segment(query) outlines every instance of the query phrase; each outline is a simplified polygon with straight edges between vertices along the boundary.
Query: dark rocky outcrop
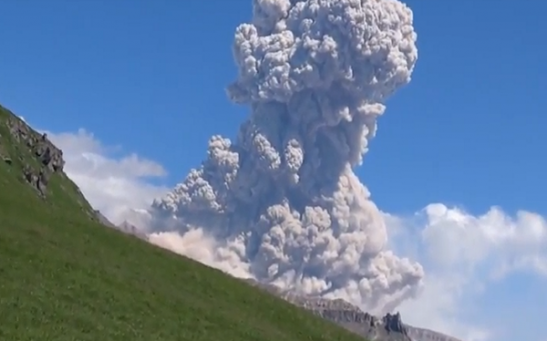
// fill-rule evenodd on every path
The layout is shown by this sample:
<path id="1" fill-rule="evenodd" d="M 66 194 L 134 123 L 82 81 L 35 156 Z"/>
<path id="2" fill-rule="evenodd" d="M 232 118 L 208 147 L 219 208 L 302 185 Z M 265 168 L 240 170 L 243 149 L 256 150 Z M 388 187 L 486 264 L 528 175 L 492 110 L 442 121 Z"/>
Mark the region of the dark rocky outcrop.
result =
<path id="1" fill-rule="evenodd" d="M 254 280 L 249 279 L 245 280 L 252 285 L 257 286 L 296 305 L 308 310 L 315 314 L 335 323 L 371 341 L 461 341 L 454 338 L 431 330 L 419 328 L 404 324 L 399 313 L 393 314 L 387 314 L 381 318 L 362 311 L 357 307 L 343 300 L 339 299 L 332 300 L 322 298 L 299 295 L 289 291 L 282 290 L 274 285 L 262 284 Z"/>
<path id="2" fill-rule="evenodd" d="M 34 188 L 39 192 L 41 196 L 45 197 L 47 192 L 47 186 L 49 182 L 50 176 L 49 172 L 43 168 L 41 168 L 37 171 L 27 164 L 23 169 L 23 176 L 26 181 Z"/>
<path id="3" fill-rule="evenodd" d="M 65 164 L 62 151 L 58 148 L 48 139 L 46 134 L 39 134 L 31 128 L 22 120 L 14 116 L 10 118 L 5 122 L 11 136 L 17 143 L 13 146 L 15 149 L 15 155 L 10 156 L 4 148 L 0 149 L 0 156 L 7 164 L 11 165 L 15 156 L 22 164 L 21 176 L 28 183 L 44 198 L 47 193 L 47 188 L 52 174 L 57 173 L 62 173 Z"/>
<path id="4" fill-rule="evenodd" d="M 355 333 L 359 334 L 372 341 L 412 341 L 406 329 L 401 320 L 400 314 L 388 314 L 381 318 L 372 315 L 362 311 L 358 308 L 342 300 L 331 300 L 318 298 L 310 299 L 304 304 L 298 303 L 307 300 L 303 298 L 297 301 L 291 300 L 288 301 L 307 309 L 328 320 L 336 323 Z"/>

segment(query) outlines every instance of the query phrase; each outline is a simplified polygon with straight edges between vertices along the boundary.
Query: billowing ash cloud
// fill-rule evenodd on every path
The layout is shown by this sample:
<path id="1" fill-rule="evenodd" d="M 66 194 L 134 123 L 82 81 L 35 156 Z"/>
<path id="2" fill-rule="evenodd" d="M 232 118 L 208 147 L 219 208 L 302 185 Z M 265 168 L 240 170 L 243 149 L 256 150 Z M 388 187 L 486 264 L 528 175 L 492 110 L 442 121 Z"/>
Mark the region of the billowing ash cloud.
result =
<path id="1" fill-rule="evenodd" d="M 390 310 L 416 290 L 423 276 L 423 268 L 418 264 L 398 257 L 385 249 L 387 238 L 384 221 L 369 192 L 354 174 L 352 168 L 361 164 L 370 139 L 375 135 L 377 118 L 384 113 L 386 99 L 399 88 L 409 82 L 417 57 L 416 40 L 411 9 L 395 0 L 254 0 L 252 23 L 239 25 L 235 34 L 233 53 L 238 69 L 238 79 L 226 90 L 233 101 L 250 106 L 252 115 L 242 124 L 235 142 L 217 135 L 210 138 L 206 159 L 199 168 L 191 170 L 185 180 L 163 199 L 155 201 L 151 210 L 163 232 L 168 224 L 182 235 L 199 229 L 218 242 L 214 251 L 216 258 L 240 262 L 253 277 L 263 282 L 275 283 L 303 293 L 346 298 L 372 311 Z"/>

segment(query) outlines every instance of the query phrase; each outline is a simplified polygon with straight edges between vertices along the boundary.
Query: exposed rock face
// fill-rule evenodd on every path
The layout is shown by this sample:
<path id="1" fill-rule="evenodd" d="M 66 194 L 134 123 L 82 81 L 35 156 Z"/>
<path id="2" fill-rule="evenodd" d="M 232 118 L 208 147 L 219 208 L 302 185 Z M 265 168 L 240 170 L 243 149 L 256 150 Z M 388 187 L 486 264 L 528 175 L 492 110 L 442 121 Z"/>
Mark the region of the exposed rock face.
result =
<path id="1" fill-rule="evenodd" d="M 388 314 L 381 318 L 371 315 L 356 308 L 341 300 L 333 301 L 323 300 L 321 307 L 309 308 L 312 312 L 326 319 L 336 323 L 372 341 L 378 340 L 385 341 L 412 341 L 406 329 L 401 320 L 400 314 Z"/>
<path id="2" fill-rule="evenodd" d="M 33 130 L 23 121 L 12 117 L 7 123 L 11 134 L 15 139 L 17 141 L 26 145 L 34 154 L 38 159 L 42 166 L 53 172 L 58 172 L 62 171 L 65 163 L 62 151 L 58 148 L 47 138 L 47 134 L 40 135 Z"/>
<path id="3" fill-rule="evenodd" d="M 39 192 L 41 196 L 46 197 L 47 187 L 50 177 L 50 173 L 46 170 L 42 168 L 37 171 L 27 164 L 23 170 L 23 175 L 26 181 L 34 188 Z"/>
<path id="4" fill-rule="evenodd" d="M 24 163 L 22 171 L 22 176 L 32 187 L 36 189 L 41 196 L 45 197 L 47 193 L 47 188 L 50 178 L 53 173 L 62 173 L 65 162 L 63 158 L 63 154 L 61 150 L 54 146 L 52 142 L 48 139 L 46 134 L 40 135 L 31 128 L 23 121 L 15 117 L 10 117 L 5 123 L 9 129 L 9 133 L 14 140 L 18 142 L 15 148 L 26 148 L 27 152 L 31 153 L 32 158 L 24 158 L 25 151 L 19 151 L 18 155 L 9 156 L 4 149 L 0 149 L 2 159 L 7 163 L 11 165 L 13 161 L 12 157 L 18 157 L 20 161 Z"/>
<path id="5" fill-rule="evenodd" d="M 357 307 L 341 299 L 332 300 L 316 297 L 308 297 L 295 294 L 289 291 L 284 291 L 277 287 L 272 285 L 265 285 L 249 279 L 247 282 L 253 285 L 258 286 L 269 292 L 328 320 L 338 324 L 347 329 L 366 338 L 371 341 L 461 341 L 452 337 L 426 329 L 418 328 L 404 324 L 399 313 L 393 314 L 387 314 L 381 318 L 374 316 L 362 311 Z"/>
<path id="6" fill-rule="evenodd" d="M 409 335 L 413 340 L 418 341 L 460 341 L 460 340 L 450 336 L 440 333 L 426 329 L 414 327 L 407 326 L 407 330 Z"/>

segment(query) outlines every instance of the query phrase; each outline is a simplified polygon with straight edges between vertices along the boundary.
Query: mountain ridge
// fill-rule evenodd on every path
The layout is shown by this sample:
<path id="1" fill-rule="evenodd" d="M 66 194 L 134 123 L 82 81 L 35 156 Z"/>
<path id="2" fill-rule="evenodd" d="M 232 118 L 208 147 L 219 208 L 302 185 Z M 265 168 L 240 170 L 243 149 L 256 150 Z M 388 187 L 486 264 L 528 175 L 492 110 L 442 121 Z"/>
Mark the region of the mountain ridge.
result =
<path id="1" fill-rule="evenodd" d="M 273 285 L 262 284 L 253 279 L 245 279 L 249 284 L 257 286 L 298 306 L 311 311 L 315 314 L 341 325 L 345 328 L 367 338 L 372 341 L 385 339 L 387 337 L 392 340 L 403 341 L 462 341 L 451 336 L 438 332 L 429 329 L 416 327 L 403 323 L 401 315 L 398 313 L 393 314 L 389 313 L 381 317 L 375 316 L 365 312 L 356 306 L 342 299 L 336 299 L 332 300 L 318 297 L 308 297 L 296 294 L 288 290 L 284 290 Z"/>

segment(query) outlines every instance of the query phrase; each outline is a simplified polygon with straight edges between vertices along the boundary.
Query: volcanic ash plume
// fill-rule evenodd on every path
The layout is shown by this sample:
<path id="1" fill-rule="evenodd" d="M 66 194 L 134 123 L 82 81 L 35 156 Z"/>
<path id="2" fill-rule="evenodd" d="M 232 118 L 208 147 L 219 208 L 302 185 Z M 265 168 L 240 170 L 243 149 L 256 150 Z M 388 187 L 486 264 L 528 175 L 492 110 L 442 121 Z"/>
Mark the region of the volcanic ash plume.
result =
<path id="1" fill-rule="evenodd" d="M 277 284 L 301 293 L 345 298 L 373 312 L 390 310 L 416 290 L 423 276 L 423 268 L 418 264 L 398 257 L 386 250 L 387 236 L 383 218 L 367 190 L 351 169 L 359 165 L 376 130 L 376 120 L 385 110 L 384 103 L 388 96 L 409 82 L 417 57 L 416 40 L 411 9 L 395 0 L 254 0 L 252 23 L 239 25 L 235 33 L 233 53 L 238 69 L 238 79 L 226 90 L 233 101 L 251 106 L 251 115 L 242 125 L 234 142 L 220 136 L 211 136 L 206 160 L 167 196 L 154 202 L 152 209 L 154 216 L 182 235 L 200 230 L 219 243 L 212 252 L 218 260 L 245 263 L 249 273 L 259 281 Z"/>

